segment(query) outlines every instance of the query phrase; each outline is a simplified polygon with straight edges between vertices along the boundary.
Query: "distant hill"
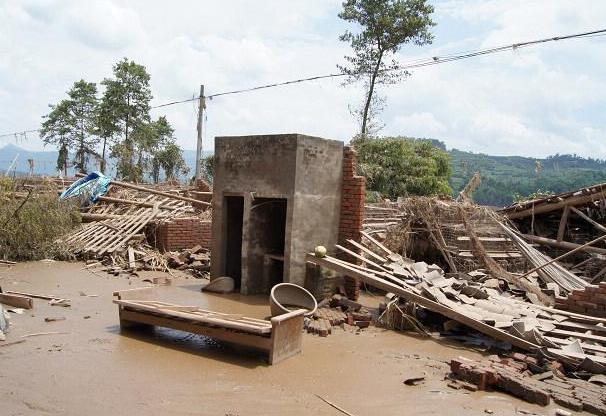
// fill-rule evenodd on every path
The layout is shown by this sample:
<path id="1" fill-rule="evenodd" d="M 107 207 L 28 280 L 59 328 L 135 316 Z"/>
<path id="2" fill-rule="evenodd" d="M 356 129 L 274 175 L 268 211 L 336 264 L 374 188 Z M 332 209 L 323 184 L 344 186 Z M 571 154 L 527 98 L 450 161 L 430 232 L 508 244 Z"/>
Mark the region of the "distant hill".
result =
<path id="1" fill-rule="evenodd" d="M 493 156 L 468 152 L 450 149 L 452 173 L 450 183 L 456 195 L 465 185 L 476 171 L 481 171 L 482 183 L 473 196 L 477 203 L 496 206 L 505 206 L 512 202 L 516 194 L 527 196 L 539 190 L 546 192 L 559 193 L 606 181 L 606 160 L 585 158 L 575 155 L 556 155 L 541 159 L 516 156 Z"/>

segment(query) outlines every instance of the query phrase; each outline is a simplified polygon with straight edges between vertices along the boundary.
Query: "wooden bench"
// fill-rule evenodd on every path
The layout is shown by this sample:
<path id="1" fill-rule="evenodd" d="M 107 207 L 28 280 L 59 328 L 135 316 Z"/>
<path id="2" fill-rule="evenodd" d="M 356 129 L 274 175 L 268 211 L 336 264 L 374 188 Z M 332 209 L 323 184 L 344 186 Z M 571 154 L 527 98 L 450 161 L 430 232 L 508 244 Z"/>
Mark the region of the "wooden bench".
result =
<path id="1" fill-rule="evenodd" d="M 269 364 L 275 364 L 301 352 L 302 346 L 303 321 L 306 310 L 300 309 L 267 320 L 245 317 L 241 315 L 223 313 L 205 310 L 195 306 L 187 306 L 177 305 L 156 300 L 156 288 L 142 288 L 122 291 L 113 293 L 118 299 L 113 302 L 118 304 L 121 329 L 143 325 L 165 327 L 206 336 L 219 340 L 267 352 Z"/>

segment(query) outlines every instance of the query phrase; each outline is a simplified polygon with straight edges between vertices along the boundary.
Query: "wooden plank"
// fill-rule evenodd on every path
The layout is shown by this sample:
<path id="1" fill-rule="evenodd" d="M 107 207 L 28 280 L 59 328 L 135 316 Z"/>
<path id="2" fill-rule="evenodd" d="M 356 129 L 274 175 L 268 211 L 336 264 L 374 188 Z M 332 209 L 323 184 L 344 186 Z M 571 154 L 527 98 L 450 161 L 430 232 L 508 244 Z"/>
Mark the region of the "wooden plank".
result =
<path id="1" fill-rule="evenodd" d="M 181 306 L 155 300 L 133 300 L 138 304 L 142 304 L 156 307 L 160 309 L 183 311 L 204 316 L 217 317 L 222 319 L 238 321 L 245 323 L 253 324 L 259 326 L 267 327 L 270 323 L 268 320 L 246 317 L 239 314 L 231 314 L 214 311 L 205 310 L 195 306 Z"/>
<path id="2" fill-rule="evenodd" d="M 128 322 L 136 322 L 148 325 L 164 327 L 207 336 L 221 341 L 228 342 L 253 348 L 269 352 L 271 347 L 271 341 L 270 337 L 256 335 L 229 330 L 225 328 L 209 327 L 200 323 L 183 321 L 125 309 L 120 309 L 119 313 L 121 325 L 128 326 Z"/>
<path id="3" fill-rule="evenodd" d="M 27 309 L 33 309 L 33 298 L 21 295 L 2 293 L 0 293 L 0 303 L 13 307 Z"/>
<path id="4" fill-rule="evenodd" d="M 337 264 L 331 261 L 332 257 L 318 258 L 311 254 L 307 254 L 306 260 L 310 262 L 359 279 L 370 285 L 395 294 L 426 308 L 470 327 L 480 332 L 499 340 L 511 343 L 513 345 L 528 351 L 538 350 L 539 346 L 481 322 L 470 318 L 461 313 L 450 308 L 428 299 L 409 290 L 398 286 L 395 284 L 382 279 L 341 264 Z"/>
<path id="5" fill-rule="evenodd" d="M 300 353 L 302 349 L 302 337 L 304 321 L 304 315 L 307 311 L 303 309 L 299 309 L 285 314 L 274 317 L 271 320 L 272 329 L 271 340 L 271 346 L 269 354 L 269 363 L 273 365 L 288 358 Z"/>
<path id="6" fill-rule="evenodd" d="M 556 242 L 561 242 L 563 239 L 567 223 L 570 210 L 570 205 L 569 207 L 568 205 L 564 207 L 561 217 L 557 234 Z"/>
<path id="7" fill-rule="evenodd" d="M 149 208 L 153 208 L 154 204 L 149 202 L 134 200 L 130 200 L 111 197 L 101 196 L 97 198 L 100 201 L 112 203 L 122 204 L 126 204 L 140 206 Z M 168 204 L 163 204 L 159 206 L 159 209 L 164 210 L 168 210 L 172 211 L 176 208 Z"/>
<path id="8" fill-rule="evenodd" d="M 157 287 L 140 287 L 142 288 L 137 288 L 118 291 L 113 292 L 113 296 L 117 296 L 119 300 L 151 300 L 157 296 Z"/>
<path id="9" fill-rule="evenodd" d="M 335 247 L 344 252 L 352 256 L 377 269 L 381 271 L 387 272 L 390 271 L 386 268 L 382 266 L 375 263 L 369 259 L 366 258 L 348 249 L 337 244 L 336 243 Z"/>
<path id="10" fill-rule="evenodd" d="M 123 307 L 138 311 L 145 311 L 155 313 L 161 316 L 172 318 L 180 318 L 209 325 L 213 325 L 256 334 L 267 334 L 271 332 L 271 325 L 270 323 L 265 327 L 258 326 L 235 321 L 226 320 L 221 318 L 209 317 L 177 311 L 162 310 L 157 307 L 144 304 L 132 301 L 114 300 L 113 302 Z"/>
<path id="11" fill-rule="evenodd" d="M 61 299 L 61 298 L 54 296 L 39 294 L 30 293 L 14 291 L 5 291 L 4 293 L 8 294 L 12 294 L 24 296 L 32 298 L 44 299 L 45 300 Z"/>
<path id="12" fill-rule="evenodd" d="M 376 260 L 382 263 L 386 263 L 388 260 L 378 255 L 368 248 L 362 244 L 359 243 L 352 239 L 348 239 L 347 242 L 358 248 L 375 259 Z"/>
<path id="13" fill-rule="evenodd" d="M 382 244 L 367 233 L 363 231 L 361 231 L 361 235 L 365 237 L 367 239 L 372 243 L 374 244 L 388 255 L 390 255 L 394 254 L 392 251 L 387 248 Z"/>

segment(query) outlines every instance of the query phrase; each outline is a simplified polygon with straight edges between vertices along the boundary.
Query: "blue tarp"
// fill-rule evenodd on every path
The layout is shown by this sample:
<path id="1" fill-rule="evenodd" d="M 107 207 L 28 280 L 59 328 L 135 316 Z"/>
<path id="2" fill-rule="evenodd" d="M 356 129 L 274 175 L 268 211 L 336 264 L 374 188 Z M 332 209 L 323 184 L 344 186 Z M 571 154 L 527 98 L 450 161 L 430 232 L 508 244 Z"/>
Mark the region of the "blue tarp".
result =
<path id="1" fill-rule="evenodd" d="M 95 202 L 99 196 L 103 195 L 107 192 L 111 179 L 99 172 L 90 172 L 86 177 L 81 178 L 70 185 L 59 197 L 61 200 L 73 197 L 84 195 L 88 196 L 91 202 Z"/>

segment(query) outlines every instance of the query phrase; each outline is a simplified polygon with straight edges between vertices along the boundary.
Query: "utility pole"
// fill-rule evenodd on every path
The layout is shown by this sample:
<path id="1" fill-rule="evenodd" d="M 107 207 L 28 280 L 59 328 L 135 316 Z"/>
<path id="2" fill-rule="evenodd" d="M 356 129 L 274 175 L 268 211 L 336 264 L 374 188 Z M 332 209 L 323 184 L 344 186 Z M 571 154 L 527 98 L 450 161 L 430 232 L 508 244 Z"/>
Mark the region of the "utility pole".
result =
<path id="1" fill-rule="evenodd" d="M 197 180 L 201 179 L 202 162 L 203 150 L 203 125 L 205 105 L 204 89 L 204 85 L 200 85 L 199 107 L 197 127 L 197 141 L 196 158 L 196 162 L 195 179 Z"/>

